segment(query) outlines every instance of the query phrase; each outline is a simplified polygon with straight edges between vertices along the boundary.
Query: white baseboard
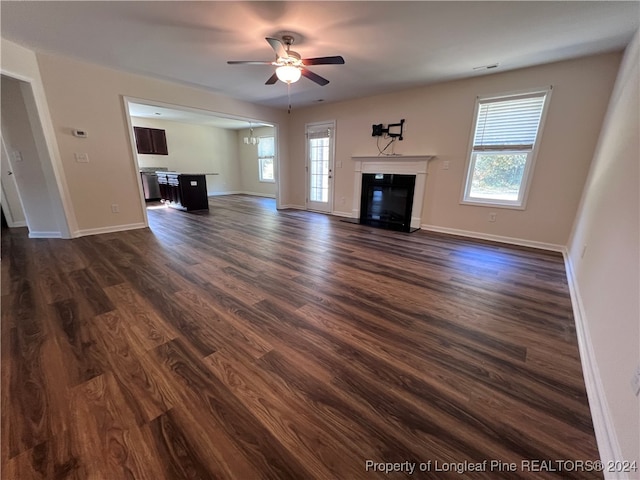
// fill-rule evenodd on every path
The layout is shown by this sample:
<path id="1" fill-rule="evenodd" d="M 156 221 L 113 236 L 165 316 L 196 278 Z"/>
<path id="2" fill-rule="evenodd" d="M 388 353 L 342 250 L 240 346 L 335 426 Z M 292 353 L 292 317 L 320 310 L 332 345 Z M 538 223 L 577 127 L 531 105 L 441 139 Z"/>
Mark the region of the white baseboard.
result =
<path id="1" fill-rule="evenodd" d="M 137 223 L 133 224 L 130 224 L 96 228 L 90 229 L 79 230 L 73 233 L 73 237 L 80 237 L 100 234 L 109 233 L 113 233 L 117 232 L 137 229 L 146 228 L 146 225 L 143 223 Z"/>
<path id="2" fill-rule="evenodd" d="M 241 194 L 245 192 L 239 191 L 222 191 L 220 192 L 207 192 L 207 195 L 210 196 L 219 196 L 230 195 Z"/>
<path id="3" fill-rule="evenodd" d="M 271 198 L 275 199 L 275 194 L 270 194 L 254 192 L 245 191 L 241 192 L 240 193 L 242 194 L 261 197 L 267 198 Z"/>
<path id="4" fill-rule="evenodd" d="M 14 222 L 9 222 L 8 218 L 7 220 L 7 223 L 9 228 L 15 228 L 26 227 L 28 226 L 26 220 Z"/>
<path id="5" fill-rule="evenodd" d="M 281 205 L 279 208 L 279 210 L 291 209 L 300 210 L 306 210 L 306 207 L 304 206 L 296 205 L 290 204 L 292 205 Z"/>
<path id="6" fill-rule="evenodd" d="M 226 191 L 224 192 L 208 192 L 207 195 L 210 196 L 215 196 L 236 195 L 241 194 L 246 195 L 262 197 L 267 198 L 275 198 L 275 194 L 269 194 L 256 192 L 244 191 Z"/>
<path id="7" fill-rule="evenodd" d="M 572 263 L 567 250 L 564 248 L 563 253 L 567 278 L 575 320 L 577 337 L 583 373 L 596 439 L 601 459 L 606 466 L 609 462 L 624 461 L 613 423 L 593 348 L 583 305 Z M 616 480 L 626 480 L 630 478 L 623 473 L 604 471 L 605 479 Z"/>
<path id="8" fill-rule="evenodd" d="M 560 252 L 564 251 L 565 247 L 561 245 L 549 243 L 533 241 L 524 239 L 489 234 L 478 232 L 442 227 L 424 224 L 420 226 L 424 230 L 460 236 L 497 242 L 546 250 Z"/>
<path id="9" fill-rule="evenodd" d="M 30 231 L 28 235 L 29 238 L 62 238 L 62 236 L 61 232 L 57 231 L 48 231 L 34 232 Z"/>
<path id="10" fill-rule="evenodd" d="M 331 214 L 331 215 L 348 218 L 358 218 L 352 216 L 351 212 L 347 212 L 333 211 Z"/>

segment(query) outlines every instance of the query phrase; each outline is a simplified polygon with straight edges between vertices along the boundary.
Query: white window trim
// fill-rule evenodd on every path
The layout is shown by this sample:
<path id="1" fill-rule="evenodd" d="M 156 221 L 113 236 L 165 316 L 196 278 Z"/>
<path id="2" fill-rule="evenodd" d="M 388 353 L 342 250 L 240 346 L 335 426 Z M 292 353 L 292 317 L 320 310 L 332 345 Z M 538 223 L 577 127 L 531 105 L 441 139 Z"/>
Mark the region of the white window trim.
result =
<path id="1" fill-rule="evenodd" d="M 478 96 L 476 100 L 468 147 L 460 200 L 460 204 L 466 205 L 485 206 L 521 210 L 525 211 L 538 153 L 553 87 L 549 86 L 542 88 L 514 91 L 497 95 Z M 482 200 L 467 197 L 472 177 L 472 167 L 475 162 L 473 147 L 479 107 L 481 102 L 489 100 L 496 100 L 525 95 L 535 95 L 533 94 L 546 93 L 536 139 L 531 151 L 500 151 L 504 153 L 522 153 L 527 152 L 528 156 L 523 174 L 523 182 L 519 193 L 519 197 L 516 201 L 489 199 Z"/>
<path id="2" fill-rule="evenodd" d="M 274 152 L 273 156 L 263 157 L 258 156 L 258 177 L 259 183 L 275 183 L 275 151 L 276 147 L 275 142 L 275 135 L 266 135 L 258 137 L 261 142 L 263 138 L 273 138 L 274 144 Z M 274 179 L 262 179 L 262 159 L 272 159 L 274 171 Z"/>

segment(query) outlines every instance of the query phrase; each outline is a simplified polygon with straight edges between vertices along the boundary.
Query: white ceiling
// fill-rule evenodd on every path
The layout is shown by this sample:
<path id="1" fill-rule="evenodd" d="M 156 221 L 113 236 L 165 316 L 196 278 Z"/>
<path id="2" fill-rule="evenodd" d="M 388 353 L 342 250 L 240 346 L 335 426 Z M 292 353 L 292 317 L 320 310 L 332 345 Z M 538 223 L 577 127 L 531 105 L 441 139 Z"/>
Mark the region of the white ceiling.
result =
<path id="1" fill-rule="evenodd" d="M 227 65 L 226 60 L 273 60 L 275 54 L 263 38 L 291 31 L 297 39 L 293 49 L 305 57 L 343 55 L 347 64 L 313 66 L 310 70 L 329 79 L 331 83 L 323 88 L 305 78 L 290 87 L 292 104 L 299 107 L 320 101 L 331 102 L 382 93 L 442 81 L 503 71 L 624 48 L 640 25 L 640 3 L 608 1 L 480 2 L 375 1 L 327 2 L 167 1 L 163 2 L 89 1 L 55 2 L 1 1 L 1 32 L 3 37 L 34 49 L 57 53 L 104 66 L 203 87 L 224 95 L 279 108 L 287 108 L 287 86 L 280 82 L 268 87 L 264 83 L 273 72 L 271 65 L 249 66 Z M 490 71 L 473 68 L 496 63 L 501 65 Z"/>
<path id="2" fill-rule="evenodd" d="M 238 130 L 251 127 L 255 128 L 273 125 L 257 122 L 251 122 L 247 120 L 224 117 L 205 111 L 197 111 L 183 107 L 167 107 L 128 102 L 130 116 L 185 123 L 203 125 L 226 129 Z"/>

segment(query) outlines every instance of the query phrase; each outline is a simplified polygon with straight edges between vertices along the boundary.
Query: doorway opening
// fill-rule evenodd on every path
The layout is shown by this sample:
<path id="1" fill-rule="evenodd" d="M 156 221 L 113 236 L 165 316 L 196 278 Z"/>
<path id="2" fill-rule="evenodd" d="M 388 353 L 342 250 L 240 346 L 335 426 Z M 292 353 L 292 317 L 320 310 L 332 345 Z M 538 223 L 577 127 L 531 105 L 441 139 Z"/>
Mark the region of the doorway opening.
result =
<path id="1" fill-rule="evenodd" d="M 139 183 L 141 203 L 144 207 L 145 221 L 148 226 L 147 209 L 165 208 L 164 200 L 161 195 L 156 172 L 176 172 L 186 174 L 201 174 L 205 176 L 207 196 L 242 194 L 272 198 L 279 204 L 278 183 L 277 126 L 264 121 L 147 100 L 124 97 L 135 167 L 140 179 Z M 162 148 L 150 152 L 148 143 L 141 145 L 137 134 L 139 130 L 161 131 L 165 142 Z M 272 158 L 264 158 L 267 145 L 272 145 Z"/>

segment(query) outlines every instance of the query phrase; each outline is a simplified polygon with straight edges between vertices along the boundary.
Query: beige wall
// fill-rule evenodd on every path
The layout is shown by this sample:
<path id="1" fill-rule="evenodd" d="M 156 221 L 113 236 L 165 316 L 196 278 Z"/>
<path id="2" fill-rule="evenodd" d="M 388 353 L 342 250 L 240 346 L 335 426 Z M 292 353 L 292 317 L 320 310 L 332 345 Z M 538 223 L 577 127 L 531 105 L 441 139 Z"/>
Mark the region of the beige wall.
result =
<path id="1" fill-rule="evenodd" d="M 186 173 L 218 173 L 218 175 L 210 175 L 206 177 L 208 194 L 211 195 L 240 190 L 241 183 L 240 170 L 238 163 L 238 148 L 236 131 L 203 125 L 145 118 L 132 117 L 132 126 L 138 126 L 164 129 L 167 139 L 168 155 L 159 155 L 137 154 L 138 163 L 139 167 L 165 167 L 171 170 Z"/>
<path id="2" fill-rule="evenodd" d="M 615 459 L 640 462 L 640 407 L 638 398 L 633 395 L 630 380 L 634 371 L 640 364 L 640 142 L 640 87 L 640 32 L 628 47 L 614 90 L 585 188 L 575 227 L 569 246 L 569 259 L 577 291 L 578 301 L 586 329 L 587 354 L 594 370 L 584 375 L 593 374 L 601 388 L 603 416 L 611 418 L 614 429 L 612 454 L 621 453 L 622 457 Z M 606 443 L 606 435 L 599 435 L 599 444 Z M 634 472 L 627 478 L 637 478 L 638 472 Z M 615 452 L 618 443 L 620 451 Z"/>
<path id="3" fill-rule="evenodd" d="M 58 56 L 38 53 L 37 58 L 44 86 L 71 200 L 75 208 L 79 234 L 138 227 L 144 224 L 144 214 L 140 195 L 138 175 L 135 165 L 122 96 L 205 110 L 277 124 L 287 123 L 286 112 L 252 104 L 214 94 L 205 90 L 103 68 Z M 74 152 L 88 153 L 90 163 L 77 163 L 74 159 Z M 73 138 L 71 131 L 75 128 L 89 132 L 86 139 Z M 120 213 L 112 213 L 110 206 L 115 203 L 120 205 Z M 278 140 L 287 144 L 286 130 Z M 286 157 L 287 149 L 281 147 L 281 155 Z"/>
<path id="4" fill-rule="evenodd" d="M 249 136 L 249 129 L 238 130 L 237 135 L 239 155 L 239 162 L 241 173 L 242 184 L 240 190 L 246 193 L 269 197 L 275 197 L 276 193 L 276 184 L 273 182 L 259 182 L 258 149 L 257 145 L 243 144 L 243 138 Z M 266 136 L 275 136 L 275 129 L 272 127 L 253 128 L 255 137 Z"/>
<path id="5" fill-rule="evenodd" d="M 405 140 L 396 144 L 396 153 L 438 155 L 430 164 L 424 202 L 422 224 L 439 228 L 454 229 L 560 246 L 566 245 L 620 60 L 620 54 L 606 54 L 531 68 L 427 86 L 391 94 L 293 110 L 289 124 L 291 154 L 286 168 L 292 179 L 281 187 L 287 190 L 286 202 L 303 206 L 305 197 L 304 144 L 305 123 L 336 120 L 336 157 L 334 209 L 337 213 L 351 214 L 354 182 L 352 155 L 377 155 L 376 139 L 371 136 L 371 124 L 394 123 L 406 118 Z M 529 195 L 526 211 L 465 205 L 459 203 L 466 165 L 476 97 L 543 87 L 553 84 L 553 90 Z M 497 212 L 497 221 L 489 224 L 487 215 L 491 211 Z M 442 170 L 443 161 L 449 161 L 450 169 Z"/>

